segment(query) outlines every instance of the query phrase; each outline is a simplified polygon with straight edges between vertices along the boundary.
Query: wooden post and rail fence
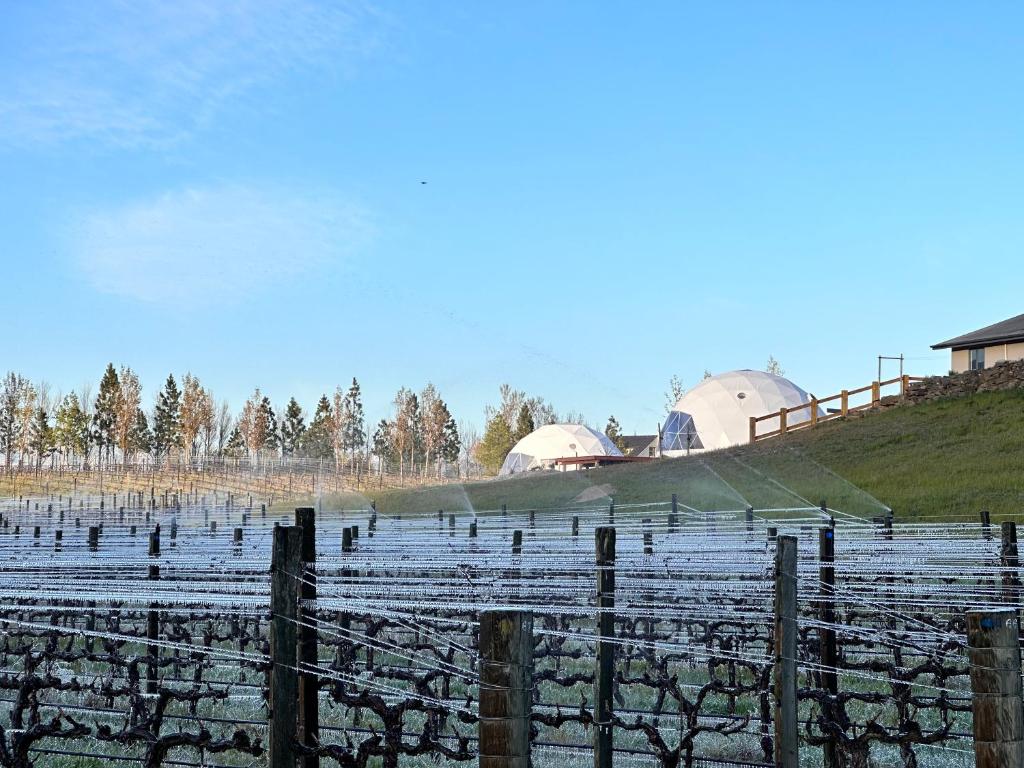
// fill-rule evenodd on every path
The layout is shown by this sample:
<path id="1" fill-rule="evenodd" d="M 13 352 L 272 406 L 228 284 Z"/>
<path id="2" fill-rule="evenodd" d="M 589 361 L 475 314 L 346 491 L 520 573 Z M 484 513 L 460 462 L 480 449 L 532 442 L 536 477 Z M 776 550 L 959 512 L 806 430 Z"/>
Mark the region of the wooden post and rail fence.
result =
<path id="1" fill-rule="evenodd" d="M 319 678 L 312 668 L 317 660 L 314 512 L 311 508 L 296 509 L 296 525 L 274 527 L 271 573 L 269 768 L 313 768 L 317 767 Z M 533 697 L 533 614 L 522 610 L 487 610 L 480 612 L 479 665 L 478 765 L 482 768 L 528 768 L 531 764 L 531 712 Z M 975 763 L 978 768 L 1024 766 L 1024 725 L 1018 615 L 1014 607 L 970 610 L 966 615 L 972 701 Z M 775 546 L 774 581 L 774 641 L 771 683 L 775 768 L 798 768 L 800 763 L 799 676 L 797 646 L 799 634 L 797 537 L 779 534 L 768 541 Z M 594 658 L 594 728 L 592 732 L 595 768 L 612 768 L 615 756 L 613 683 L 616 663 L 615 620 L 615 528 L 605 526 L 595 529 L 595 567 L 597 646 Z M 819 530 L 819 581 L 818 612 L 823 624 L 821 650 L 822 683 L 833 695 L 838 692 L 834 631 L 826 625 L 835 621 L 834 572 L 835 530 L 830 527 Z M 1019 592 L 1016 528 L 1012 523 L 1002 528 L 1003 597 L 1015 605 Z M 828 743 L 822 756 L 824 766 L 838 765 L 838 743 Z M 513 548 L 522 552 L 522 532 L 513 538 Z M 352 531 L 347 528 L 345 551 L 351 551 Z"/>
<path id="2" fill-rule="evenodd" d="M 850 414 L 879 407 L 882 399 L 882 390 L 893 385 L 899 384 L 899 396 L 904 398 L 911 382 L 924 381 L 924 377 L 904 375 L 887 380 L 874 381 L 865 386 L 841 392 L 822 399 L 813 397 L 806 403 L 791 407 L 783 407 L 776 412 L 749 418 L 749 442 L 751 443 L 785 434 L 796 430 L 814 427 L 818 424 L 840 418 L 846 417 Z M 870 401 L 854 405 L 850 400 L 870 392 Z M 774 421 L 773 428 L 765 431 L 759 431 L 759 424 L 767 421 Z M 838 407 L 827 408 L 824 413 L 819 412 L 827 405 L 838 401 Z"/>

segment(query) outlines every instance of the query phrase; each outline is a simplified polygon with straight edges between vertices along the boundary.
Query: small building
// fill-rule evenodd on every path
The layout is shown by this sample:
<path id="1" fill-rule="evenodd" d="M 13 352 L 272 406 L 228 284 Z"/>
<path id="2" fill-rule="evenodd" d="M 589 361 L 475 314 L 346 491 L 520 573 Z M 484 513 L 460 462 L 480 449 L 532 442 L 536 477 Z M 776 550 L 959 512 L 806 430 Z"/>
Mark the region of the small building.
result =
<path id="1" fill-rule="evenodd" d="M 934 345 L 932 349 L 951 349 L 950 370 L 955 373 L 992 367 L 1000 362 L 1024 359 L 1024 314 L 1006 320 Z"/>
<path id="2" fill-rule="evenodd" d="M 638 457 L 653 458 L 660 456 L 660 440 L 658 434 L 651 435 L 625 435 L 620 438 L 623 448 L 623 452 L 624 456 L 634 458 Z"/>

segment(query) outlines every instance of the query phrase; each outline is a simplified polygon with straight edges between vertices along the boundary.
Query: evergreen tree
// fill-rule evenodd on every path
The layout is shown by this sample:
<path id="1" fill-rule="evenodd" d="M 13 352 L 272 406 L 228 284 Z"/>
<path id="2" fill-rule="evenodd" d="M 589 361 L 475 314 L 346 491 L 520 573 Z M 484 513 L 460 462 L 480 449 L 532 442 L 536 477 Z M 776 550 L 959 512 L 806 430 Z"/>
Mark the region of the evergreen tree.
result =
<path id="1" fill-rule="evenodd" d="M 609 418 L 604 431 L 605 434 L 620 451 L 624 454 L 626 453 L 626 444 L 621 432 L 621 426 L 613 414 Z"/>
<path id="2" fill-rule="evenodd" d="M 180 393 L 172 373 L 167 378 L 163 389 L 158 396 L 158 400 L 154 413 L 153 436 L 153 448 L 156 456 L 165 456 L 174 448 L 179 447 L 181 442 L 180 425 Z"/>
<path id="3" fill-rule="evenodd" d="M 386 420 L 381 420 L 372 438 L 372 450 L 374 454 L 378 459 L 378 472 L 381 477 L 385 470 L 385 465 L 393 461 L 395 453 L 394 434 L 394 425 L 390 422 Z"/>
<path id="4" fill-rule="evenodd" d="M 770 374 L 775 376 L 782 377 L 786 374 L 778 360 L 772 355 L 770 355 L 766 363 L 765 371 Z"/>
<path id="5" fill-rule="evenodd" d="M 333 457 L 332 438 L 333 414 L 330 402 L 326 395 L 322 395 L 318 402 L 314 417 L 309 427 L 305 432 L 302 442 L 302 454 L 311 458 L 322 459 L 329 459 Z"/>
<path id="6" fill-rule="evenodd" d="M 477 459 L 487 472 L 491 474 L 497 474 L 514 443 L 506 420 L 501 413 L 495 413 L 487 423 L 484 435 L 476 450 Z"/>
<path id="7" fill-rule="evenodd" d="M 225 447 L 224 454 L 231 456 L 240 456 L 244 454 L 246 450 L 245 443 L 241 429 L 236 425 L 230 435 Z"/>
<path id="8" fill-rule="evenodd" d="M 364 408 L 361 399 L 361 389 L 355 376 L 351 385 L 344 398 L 343 438 L 345 450 L 350 454 L 350 468 L 354 469 L 355 454 L 366 445 L 365 420 Z"/>
<path id="9" fill-rule="evenodd" d="M 67 460 L 76 455 L 84 455 L 88 449 L 89 433 L 89 419 L 82 409 L 78 396 L 73 393 L 66 396 L 61 402 L 56 413 L 55 434 L 55 443 Z"/>
<path id="10" fill-rule="evenodd" d="M 5 453 L 5 464 L 7 469 L 11 469 L 12 456 L 17 444 L 18 434 L 19 414 L 28 382 L 21 375 L 10 372 L 4 377 L 0 391 L 0 449 Z"/>
<path id="11" fill-rule="evenodd" d="M 441 459 L 449 465 L 453 464 L 458 465 L 461 449 L 461 440 L 458 428 L 454 419 L 446 407 L 445 410 L 448 414 L 444 427 L 444 436 L 441 447 Z"/>
<path id="12" fill-rule="evenodd" d="M 152 451 L 153 441 L 153 436 L 149 426 L 148 420 L 143 410 L 139 407 L 136 412 L 134 423 L 129 439 L 129 451 L 133 456 L 137 453 L 148 453 Z"/>
<path id="13" fill-rule="evenodd" d="M 536 427 L 533 418 L 529 405 L 525 401 L 519 410 L 512 436 L 513 444 L 534 431 Z"/>
<path id="14" fill-rule="evenodd" d="M 262 448 L 277 452 L 281 444 L 277 418 L 270 401 L 268 397 L 264 396 L 260 403 L 260 410 L 265 426 L 265 436 Z"/>
<path id="15" fill-rule="evenodd" d="M 299 452 L 305 439 L 306 427 L 302 409 L 293 396 L 287 404 L 281 426 L 281 445 L 283 455 L 292 455 Z"/>
<path id="16" fill-rule="evenodd" d="M 41 467 L 43 460 L 52 454 L 54 449 L 54 434 L 49 422 L 49 417 L 44 407 L 36 407 L 31 433 L 30 447 L 36 456 L 36 464 L 37 468 Z"/>
<path id="17" fill-rule="evenodd" d="M 117 407 L 120 394 L 120 380 L 111 362 L 107 367 L 101 380 L 99 390 L 94 405 L 92 424 L 92 440 L 98 449 L 97 461 L 101 462 L 104 455 L 109 459 L 115 442 L 115 430 L 117 418 Z"/>

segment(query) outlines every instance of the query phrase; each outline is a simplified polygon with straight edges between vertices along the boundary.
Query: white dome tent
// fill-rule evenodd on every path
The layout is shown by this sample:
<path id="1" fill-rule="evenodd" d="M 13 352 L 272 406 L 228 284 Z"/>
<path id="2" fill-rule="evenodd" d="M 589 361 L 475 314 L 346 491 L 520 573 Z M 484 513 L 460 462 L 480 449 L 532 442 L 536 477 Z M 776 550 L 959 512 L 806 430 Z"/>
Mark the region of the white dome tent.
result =
<path id="1" fill-rule="evenodd" d="M 753 416 L 765 416 L 784 407 L 789 408 L 810 402 L 811 395 L 787 379 L 761 371 L 739 370 L 708 378 L 681 397 L 669 415 L 662 432 L 662 453 L 666 456 L 678 456 L 694 450 L 713 450 L 749 442 L 749 419 Z M 788 425 L 798 424 L 810 419 L 810 408 L 788 415 Z M 778 417 L 759 423 L 760 432 L 778 429 Z"/>
<path id="2" fill-rule="evenodd" d="M 540 427 L 517 442 L 505 459 L 498 475 L 508 475 L 538 469 L 549 469 L 554 467 L 555 459 L 579 456 L 623 456 L 617 447 L 603 434 L 583 425 L 575 424 L 553 424 Z"/>

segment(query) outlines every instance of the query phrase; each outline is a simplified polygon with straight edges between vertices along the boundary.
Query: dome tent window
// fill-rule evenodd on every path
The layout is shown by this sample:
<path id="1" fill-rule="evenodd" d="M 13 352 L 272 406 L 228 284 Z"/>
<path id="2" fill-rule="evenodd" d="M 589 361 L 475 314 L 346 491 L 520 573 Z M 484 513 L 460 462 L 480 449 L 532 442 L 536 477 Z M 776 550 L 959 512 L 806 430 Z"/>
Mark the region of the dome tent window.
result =
<path id="1" fill-rule="evenodd" d="M 669 415 L 663 428 L 662 451 L 684 451 L 704 448 L 696 429 L 692 418 L 690 414 L 674 409 Z"/>

